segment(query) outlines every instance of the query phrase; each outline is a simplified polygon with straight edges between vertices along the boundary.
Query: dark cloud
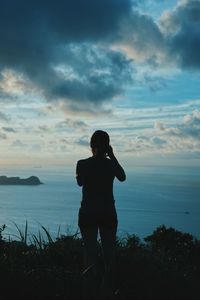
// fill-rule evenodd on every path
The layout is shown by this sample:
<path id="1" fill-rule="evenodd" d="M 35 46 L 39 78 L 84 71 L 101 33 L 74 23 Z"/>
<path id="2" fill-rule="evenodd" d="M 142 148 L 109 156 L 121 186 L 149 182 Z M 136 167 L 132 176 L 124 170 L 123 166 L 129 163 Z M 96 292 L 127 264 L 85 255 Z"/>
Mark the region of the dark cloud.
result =
<path id="1" fill-rule="evenodd" d="M 86 44 L 76 45 L 72 44 L 63 49 L 63 55 L 67 60 L 65 64 L 60 62 L 60 69 L 58 65 L 55 73 L 45 77 L 46 82 L 42 83 L 46 85 L 46 97 L 53 99 L 58 98 L 72 100 L 88 102 L 92 101 L 101 103 L 106 100 L 111 99 L 120 94 L 121 94 L 125 85 L 131 82 L 132 77 L 131 72 L 132 72 L 131 61 L 125 58 L 125 57 L 122 53 Z M 50 84 L 52 79 L 54 77 L 54 85 Z"/>
<path id="2" fill-rule="evenodd" d="M 175 59 L 182 68 L 193 69 L 200 70 L 200 0 L 189 0 L 187 1 L 180 1 L 180 2 L 176 9 L 171 12 L 172 13 L 165 14 L 161 20 L 161 24 L 166 32 L 167 45 L 168 45 L 171 57 Z M 167 34 L 170 33 L 170 35 Z"/>
<path id="3" fill-rule="evenodd" d="M 148 60 L 153 60 L 156 64 L 157 57 L 161 51 L 164 51 L 165 43 L 164 37 L 159 28 L 157 24 L 150 15 L 140 13 L 136 10 L 132 10 L 131 14 L 128 15 L 121 23 L 119 38 L 120 42 L 131 47 L 136 51 L 138 55 L 142 55 Z"/>
<path id="4" fill-rule="evenodd" d="M 121 24 L 120 31 L 120 42 L 129 47 L 129 51 L 137 54 L 152 69 L 158 69 L 168 65 L 172 66 L 173 64 L 183 69 L 196 70 L 200 70 L 200 0 L 178 0 L 175 8 L 170 11 L 165 11 L 158 23 L 148 14 L 144 14 L 134 9 Z"/>
<path id="5" fill-rule="evenodd" d="M 0 56 L 0 69 L 9 68 L 13 69 L 26 75 L 40 90 L 47 99 L 52 100 L 60 99 L 78 101 L 96 101 L 100 102 L 115 97 L 123 90 L 124 74 L 127 70 L 129 62 L 118 52 L 106 49 L 97 51 L 91 49 L 92 44 L 104 41 L 115 39 L 121 19 L 130 13 L 132 4 L 130 0 L 103 0 L 99 1 L 89 0 L 59 0 L 29 1 L 21 0 L 13 1 L 1 0 L 0 23 L 0 35 L 1 39 Z M 61 65 L 72 69 L 72 73 L 76 73 L 76 77 L 65 76 L 65 78 L 55 70 L 55 66 L 61 66 Z M 108 72 L 101 73 L 101 71 L 107 69 L 106 64 L 108 65 Z M 95 68 L 99 69 L 99 72 L 94 73 Z M 81 44 L 86 42 L 87 46 Z"/>
<path id="6" fill-rule="evenodd" d="M 54 43 L 55 39 L 59 44 L 67 41 L 80 42 L 87 40 L 98 40 L 113 35 L 113 31 L 116 31 L 120 20 L 130 12 L 132 4 L 132 0 L 103 0 L 99 1 L 91 0 L 60 0 L 59 2 L 55 0 L 37 0 L 33 1 L 19 0 L 13 1 L 5 0 L 1 0 L 1 22 L 10 34 L 12 38 L 15 38 L 29 49 L 31 49 L 30 35 L 32 33 L 31 39 L 37 39 L 38 50 L 46 41 Z M 4 34 L 4 39 L 8 41 L 11 39 Z"/>
<path id="7" fill-rule="evenodd" d="M 9 68 L 23 75 L 44 98 L 52 102 L 60 100 L 67 104 L 73 111 L 80 110 L 95 111 L 94 107 L 101 108 L 101 104 L 120 96 L 126 87 L 133 82 L 134 71 L 133 61 L 127 58 L 131 51 L 142 59 L 152 68 L 159 68 L 165 60 L 173 58 L 181 67 L 200 69 L 200 2 L 195 0 L 185 1 L 160 21 L 159 26 L 150 15 L 141 13 L 138 6 L 139 1 L 125 0 L 42 0 L 29 1 L 25 0 L 1 0 L 0 21 L 0 73 Z M 154 91 L 163 86 L 161 81 L 156 80 L 156 86 L 153 82 L 150 86 Z M 0 91 L 0 99 L 9 97 L 9 91 Z"/>

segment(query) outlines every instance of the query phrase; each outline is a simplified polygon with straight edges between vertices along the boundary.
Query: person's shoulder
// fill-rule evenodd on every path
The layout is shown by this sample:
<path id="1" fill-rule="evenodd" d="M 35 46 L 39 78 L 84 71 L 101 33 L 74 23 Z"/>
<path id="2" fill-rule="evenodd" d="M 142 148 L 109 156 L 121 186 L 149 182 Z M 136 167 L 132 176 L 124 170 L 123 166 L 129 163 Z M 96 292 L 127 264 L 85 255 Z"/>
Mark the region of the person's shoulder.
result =
<path id="1" fill-rule="evenodd" d="M 88 163 L 91 159 L 91 157 L 85 159 L 81 159 L 77 161 L 77 165 L 83 165 Z"/>

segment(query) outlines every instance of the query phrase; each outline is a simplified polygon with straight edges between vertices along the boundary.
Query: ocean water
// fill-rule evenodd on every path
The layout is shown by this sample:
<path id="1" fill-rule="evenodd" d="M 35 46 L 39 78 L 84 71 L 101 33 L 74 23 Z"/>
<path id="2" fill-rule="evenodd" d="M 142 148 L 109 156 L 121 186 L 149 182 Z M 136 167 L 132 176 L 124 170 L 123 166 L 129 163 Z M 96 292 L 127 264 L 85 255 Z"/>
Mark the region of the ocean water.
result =
<path id="1" fill-rule="evenodd" d="M 116 180 L 114 184 L 114 192 L 119 221 L 118 232 L 118 236 L 124 236 L 128 233 L 137 235 L 142 239 L 153 232 L 158 226 L 163 224 L 194 235 L 195 237 L 200 238 L 200 170 L 197 168 L 138 167 L 133 170 L 127 171 L 127 178 L 126 182 L 121 183 Z M 41 232 L 41 225 L 46 227 L 54 238 L 60 231 L 60 234 L 73 233 L 77 231 L 78 211 L 81 199 L 81 188 L 77 186 L 75 179 L 73 170 L 44 170 L 36 167 L 34 170 L 3 170 L 1 175 L 27 177 L 33 175 L 38 176 L 44 184 L 37 186 L 0 186 L 0 225 L 6 224 L 5 237 L 9 236 L 16 240 L 18 235 L 15 224 L 23 231 L 27 219 L 28 225 L 28 230 L 30 237 L 33 233 L 37 234 L 40 229 Z"/>

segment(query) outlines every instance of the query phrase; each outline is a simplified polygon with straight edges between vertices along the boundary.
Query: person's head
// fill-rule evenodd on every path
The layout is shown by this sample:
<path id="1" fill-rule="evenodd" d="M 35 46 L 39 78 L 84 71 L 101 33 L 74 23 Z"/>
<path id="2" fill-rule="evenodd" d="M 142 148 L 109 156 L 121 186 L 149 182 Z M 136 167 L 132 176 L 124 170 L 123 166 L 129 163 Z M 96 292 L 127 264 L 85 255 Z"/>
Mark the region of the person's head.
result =
<path id="1" fill-rule="evenodd" d="M 109 136 L 107 132 L 100 130 L 98 130 L 93 133 L 93 134 L 90 141 L 90 145 L 93 153 L 93 155 L 101 156 L 105 156 L 108 150 L 110 140 Z"/>

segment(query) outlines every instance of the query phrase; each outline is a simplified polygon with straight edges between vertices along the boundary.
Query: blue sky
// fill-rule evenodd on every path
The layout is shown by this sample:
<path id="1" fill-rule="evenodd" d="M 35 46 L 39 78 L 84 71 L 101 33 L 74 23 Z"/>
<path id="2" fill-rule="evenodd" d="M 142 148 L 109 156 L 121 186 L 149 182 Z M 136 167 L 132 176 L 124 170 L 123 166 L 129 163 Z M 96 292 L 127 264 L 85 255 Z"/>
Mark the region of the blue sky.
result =
<path id="1" fill-rule="evenodd" d="M 11 6 L 9 1 L 0 0 L 1 5 L 0 20 L 0 36 L 1 40 L 0 57 L 0 140 L 1 151 L 0 166 L 26 165 L 30 166 L 73 165 L 77 159 L 90 156 L 89 139 L 94 130 L 101 129 L 108 131 L 114 149 L 120 159 L 126 166 L 143 165 L 179 165 L 199 166 L 200 158 L 200 9 L 200 0 L 161 1 L 157 0 L 136 1 L 126 0 L 65 0 L 59 1 L 51 0 L 35 1 L 15 0 Z"/>

